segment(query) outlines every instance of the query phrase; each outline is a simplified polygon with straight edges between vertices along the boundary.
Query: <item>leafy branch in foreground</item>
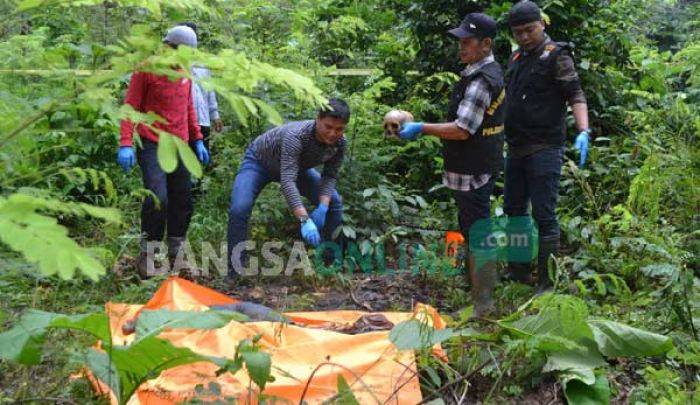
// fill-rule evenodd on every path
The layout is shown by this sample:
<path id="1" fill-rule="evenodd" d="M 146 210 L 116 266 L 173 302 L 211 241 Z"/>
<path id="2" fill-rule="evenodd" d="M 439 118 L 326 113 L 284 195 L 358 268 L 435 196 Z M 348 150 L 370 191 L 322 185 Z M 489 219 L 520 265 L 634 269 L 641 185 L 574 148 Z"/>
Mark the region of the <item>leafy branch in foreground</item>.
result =
<path id="1" fill-rule="evenodd" d="M 610 389 L 604 368 L 608 365 L 604 358 L 661 356 L 673 349 L 673 344 L 669 337 L 646 331 L 613 321 L 589 318 L 586 303 L 578 298 L 567 295 L 546 294 L 531 301 L 505 320 L 493 321 L 499 328 L 495 333 L 478 332 L 471 328 L 454 330 L 450 329 L 437 330 L 414 319 L 397 324 L 390 334 L 390 339 L 399 349 L 408 350 L 425 349 L 454 337 L 459 337 L 474 341 L 495 342 L 525 345 L 544 355 L 547 361 L 541 371 L 555 373 L 562 383 L 569 404 L 595 403 L 605 398 L 610 399 Z M 522 316 L 529 306 L 539 311 L 535 314 Z"/>
<path id="2" fill-rule="evenodd" d="M 27 194 L 17 193 L 6 197 L 0 197 L 0 240 L 13 250 L 22 254 L 29 262 L 37 264 L 41 273 L 48 276 L 57 274 L 64 279 L 71 279 L 77 270 L 94 280 L 105 273 L 103 264 L 68 236 L 68 230 L 59 224 L 56 218 L 43 214 L 46 212 L 83 217 L 87 216 L 115 223 L 121 221 L 118 210 L 93 206 L 82 203 L 70 203 L 52 199 L 35 197 Z"/>
<path id="3" fill-rule="evenodd" d="M 90 334 L 100 342 L 100 348 L 87 348 L 84 357 L 88 367 L 95 377 L 109 386 L 120 404 L 126 403 L 142 383 L 159 375 L 165 370 L 176 366 L 203 361 L 212 362 L 220 367 L 217 375 L 226 372 L 235 373 L 245 366 L 252 380 L 263 390 L 267 381 L 271 381 L 271 362 L 269 354 L 260 351 L 257 343 L 259 336 L 251 340 L 246 339 L 238 343 L 234 359 L 230 359 L 201 355 L 187 348 L 174 346 L 168 341 L 157 337 L 165 329 L 183 329 L 187 328 L 208 329 L 220 328 L 232 321 L 246 321 L 247 316 L 231 311 L 214 311 L 198 312 L 159 310 L 141 312 L 136 323 L 136 340 L 125 346 L 113 345 L 107 314 L 95 313 L 76 315 L 66 315 L 35 310 L 28 310 L 13 327 L 0 334 L 0 359 L 22 364 L 37 364 L 41 363 L 42 347 L 49 329 L 72 329 Z"/>

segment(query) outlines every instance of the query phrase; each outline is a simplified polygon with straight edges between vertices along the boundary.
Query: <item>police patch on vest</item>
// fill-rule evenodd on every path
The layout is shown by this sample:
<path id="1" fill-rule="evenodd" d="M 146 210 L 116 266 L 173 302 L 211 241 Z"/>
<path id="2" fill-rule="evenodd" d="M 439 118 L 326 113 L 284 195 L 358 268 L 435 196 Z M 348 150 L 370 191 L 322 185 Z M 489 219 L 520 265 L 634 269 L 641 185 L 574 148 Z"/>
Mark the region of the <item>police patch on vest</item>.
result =
<path id="1" fill-rule="evenodd" d="M 503 102 L 505 98 L 505 89 L 503 89 L 495 101 L 491 103 L 486 112 L 486 114 L 490 116 L 494 114 L 496 110 Z"/>
<path id="2" fill-rule="evenodd" d="M 552 51 L 556 49 L 556 45 L 552 44 L 547 44 L 549 45 L 546 45 L 543 52 L 539 58 L 542 60 L 547 59 Z"/>
<path id="3" fill-rule="evenodd" d="M 496 135 L 501 133 L 504 129 L 504 125 L 500 125 L 495 127 L 484 128 L 482 131 L 482 136 L 486 137 Z"/>

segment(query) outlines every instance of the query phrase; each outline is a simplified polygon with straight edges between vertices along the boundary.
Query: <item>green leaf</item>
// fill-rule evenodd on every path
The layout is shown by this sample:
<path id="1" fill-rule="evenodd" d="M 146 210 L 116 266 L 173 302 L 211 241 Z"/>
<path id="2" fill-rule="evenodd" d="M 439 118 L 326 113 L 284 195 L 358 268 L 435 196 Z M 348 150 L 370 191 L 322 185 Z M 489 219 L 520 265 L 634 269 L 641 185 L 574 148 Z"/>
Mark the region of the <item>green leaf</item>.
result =
<path id="1" fill-rule="evenodd" d="M 48 328 L 59 328 L 79 330 L 90 334 L 101 340 L 105 345 L 110 346 L 111 340 L 108 319 L 105 313 L 99 313 L 75 315 L 66 315 L 34 310 L 29 310 L 24 314 L 13 328 L 0 334 L 0 358 L 23 364 L 38 364 L 41 359 L 42 348 Z"/>
<path id="2" fill-rule="evenodd" d="M 166 133 L 162 131 L 159 131 L 159 136 L 157 152 L 158 162 L 165 173 L 172 173 L 177 167 L 178 162 L 177 153 L 177 147 L 172 135 Z"/>
<path id="3" fill-rule="evenodd" d="M 586 304 L 581 299 L 568 295 L 546 294 L 533 301 L 534 307 L 541 309 L 537 315 L 526 316 L 516 321 L 504 323 L 509 326 L 533 335 L 548 335 L 563 338 L 576 343 L 582 340 L 592 338 L 592 333 L 587 323 L 588 311 Z"/>
<path id="4" fill-rule="evenodd" d="M 30 310 L 22 316 L 19 322 L 11 329 L 0 334 L 0 358 L 6 360 L 23 364 L 39 364 L 41 360 L 41 353 L 46 329 L 55 315 L 55 314 L 34 310 Z"/>
<path id="5" fill-rule="evenodd" d="M 106 352 L 94 349 L 90 349 L 87 353 L 86 358 L 86 362 L 87 366 L 96 378 L 108 385 L 117 398 L 118 403 L 123 403 L 122 399 L 122 389 L 118 370 L 108 354 Z"/>
<path id="6" fill-rule="evenodd" d="M 435 387 L 441 387 L 442 383 L 441 384 L 441 379 L 439 375 L 435 369 L 432 367 L 428 366 L 423 369 L 427 372 L 427 373 L 432 383 Z"/>
<path id="7" fill-rule="evenodd" d="M 28 262 L 37 264 L 41 272 L 48 276 L 57 274 L 64 279 L 71 279 L 77 269 L 92 279 L 97 280 L 99 276 L 105 273 L 105 268 L 88 250 L 83 248 L 68 236 L 68 230 L 59 224 L 55 218 L 42 214 L 36 211 L 48 211 L 80 216 L 92 216 L 118 222 L 120 213 L 116 210 L 94 207 L 86 204 L 66 203 L 57 200 L 40 198 L 25 194 L 15 193 L 6 198 L 0 197 L 0 240 L 11 249 L 22 254 Z"/>
<path id="8" fill-rule="evenodd" d="M 244 361 L 248 373 L 251 378 L 260 388 L 261 392 L 263 391 L 267 382 L 270 378 L 271 368 L 271 359 L 268 353 L 256 351 L 243 351 L 241 355 Z"/>
<path id="9" fill-rule="evenodd" d="M 663 354 L 673 348 L 673 343 L 669 337 L 635 328 L 624 324 L 606 320 L 589 320 L 589 324 L 593 332 L 594 338 L 601 353 L 608 357 L 627 357 L 654 356 Z"/>
<path id="10" fill-rule="evenodd" d="M 543 368 L 542 372 L 564 372 L 567 374 L 572 375 L 589 385 L 595 382 L 594 369 L 608 365 L 598 351 L 593 341 L 589 341 L 581 344 L 585 348 L 581 350 L 569 350 L 553 352 L 547 355 L 547 362 Z"/>
<path id="11" fill-rule="evenodd" d="M 339 374 L 337 380 L 337 386 L 338 392 L 337 399 L 334 403 L 341 405 L 359 405 L 359 402 L 356 398 L 347 382 L 343 376 Z"/>
<path id="12" fill-rule="evenodd" d="M 593 384 L 587 384 L 577 378 L 564 378 L 562 383 L 565 396 L 569 405 L 590 405 L 609 404 L 611 395 L 609 383 L 606 375 L 601 373 L 595 376 L 595 380 Z"/>
<path id="13" fill-rule="evenodd" d="M 202 167 L 200 163 L 195 154 L 187 143 L 185 143 L 182 139 L 173 137 L 173 140 L 177 148 L 179 156 L 187 169 L 195 178 L 202 178 Z"/>
<path id="14" fill-rule="evenodd" d="M 415 350 L 429 348 L 437 344 L 454 336 L 453 330 L 449 328 L 439 330 L 432 327 L 415 319 L 410 319 L 394 326 L 389 335 L 391 342 L 400 350 Z"/>
<path id="15" fill-rule="evenodd" d="M 109 355 L 119 375 L 119 382 L 121 389 L 121 403 L 125 403 L 133 394 L 136 389 L 145 381 L 158 377 L 162 371 L 177 366 L 200 361 L 211 361 L 218 364 L 226 360 L 208 357 L 197 354 L 186 348 L 175 347 L 168 341 L 150 335 L 142 339 L 139 339 L 130 345 L 125 347 L 113 346 Z"/>
<path id="16" fill-rule="evenodd" d="M 136 328 L 136 335 L 138 339 L 147 335 L 157 335 L 165 329 L 216 329 L 224 326 L 233 320 L 242 322 L 248 320 L 247 316 L 231 311 L 205 311 L 203 312 L 191 311 L 149 310 L 143 310 L 137 319 Z"/>

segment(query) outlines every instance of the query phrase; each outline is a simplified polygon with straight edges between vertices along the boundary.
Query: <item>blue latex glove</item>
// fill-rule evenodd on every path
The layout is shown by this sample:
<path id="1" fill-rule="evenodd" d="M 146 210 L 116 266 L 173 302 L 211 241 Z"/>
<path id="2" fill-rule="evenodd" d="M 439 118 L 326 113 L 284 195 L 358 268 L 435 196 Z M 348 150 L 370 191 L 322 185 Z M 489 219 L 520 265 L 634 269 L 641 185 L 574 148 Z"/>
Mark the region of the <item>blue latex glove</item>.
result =
<path id="1" fill-rule="evenodd" d="M 406 122 L 401 126 L 401 130 L 399 133 L 400 138 L 406 140 L 415 140 L 422 133 L 424 125 L 422 122 Z"/>
<path id="2" fill-rule="evenodd" d="M 316 225 L 318 230 L 320 231 L 324 228 L 326 217 L 328 210 L 328 205 L 321 203 L 310 215 L 310 217 Z"/>
<path id="3" fill-rule="evenodd" d="M 131 146 L 123 146 L 119 148 L 117 159 L 118 164 L 121 166 L 124 172 L 128 172 L 135 164 L 136 160 L 135 154 Z"/>
<path id="4" fill-rule="evenodd" d="M 321 242 L 321 237 L 319 232 L 313 220 L 309 219 L 305 221 L 302 225 L 301 230 L 301 234 L 305 241 L 314 247 L 317 247 Z"/>
<path id="5" fill-rule="evenodd" d="M 583 168 L 585 164 L 589 148 L 590 137 L 589 136 L 589 130 L 584 130 L 579 133 L 576 138 L 574 145 L 575 149 L 579 151 L 580 155 L 579 167 Z"/>
<path id="6" fill-rule="evenodd" d="M 209 153 L 204 144 L 203 140 L 200 139 L 195 142 L 195 148 L 196 154 L 199 160 L 202 164 L 207 165 L 209 162 L 210 158 Z"/>

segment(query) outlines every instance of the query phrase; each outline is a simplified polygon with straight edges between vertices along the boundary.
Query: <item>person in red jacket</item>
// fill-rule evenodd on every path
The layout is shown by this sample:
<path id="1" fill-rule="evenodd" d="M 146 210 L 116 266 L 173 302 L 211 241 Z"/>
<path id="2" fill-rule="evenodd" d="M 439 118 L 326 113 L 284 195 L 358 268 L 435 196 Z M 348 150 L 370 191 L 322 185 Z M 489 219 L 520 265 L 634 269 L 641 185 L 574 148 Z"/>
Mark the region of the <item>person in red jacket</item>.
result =
<path id="1" fill-rule="evenodd" d="M 144 278 L 153 275 L 153 258 L 147 258 L 148 242 L 161 242 L 167 229 L 168 256 L 172 264 L 185 240 L 193 208 L 190 174 L 180 159 L 174 172 L 165 173 L 158 163 L 157 152 L 159 136 L 151 128 L 142 124 L 136 125 L 136 131 L 141 138 L 142 148 L 135 152 L 132 143 L 134 124 L 128 120 L 123 120 L 121 124 L 120 146 L 117 159 L 120 166 L 126 171 L 132 168 L 137 160 L 141 169 L 144 186 L 154 194 L 156 199 L 150 196 L 143 202 L 141 213 L 141 234 L 140 252 L 136 265 L 139 274 Z M 168 76 L 138 71 L 133 73 L 125 101 L 137 111 L 145 113 L 152 112 L 158 114 L 165 121 L 153 123 L 153 127 L 167 132 L 182 139 L 186 143 L 194 140 L 194 147 L 197 157 L 205 165 L 209 160 L 209 154 L 204 144 L 192 101 L 192 82 L 185 78 L 168 79 Z M 196 35 L 191 28 L 184 26 L 177 26 L 168 31 L 163 43 L 175 48 L 181 45 L 196 47 L 197 41 Z"/>

